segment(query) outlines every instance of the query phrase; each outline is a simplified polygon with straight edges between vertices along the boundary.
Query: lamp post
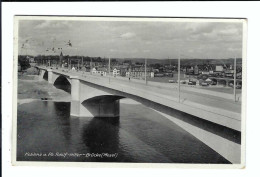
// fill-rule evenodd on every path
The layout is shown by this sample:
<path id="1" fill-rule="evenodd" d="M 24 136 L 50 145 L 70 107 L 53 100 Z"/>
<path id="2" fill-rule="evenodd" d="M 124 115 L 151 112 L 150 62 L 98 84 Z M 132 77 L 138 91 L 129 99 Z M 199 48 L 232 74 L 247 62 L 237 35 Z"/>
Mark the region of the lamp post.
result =
<path id="1" fill-rule="evenodd" d="M 110 75 L 110 67 L 111 69 L 110 64 L 111 66 L 110 56 L 109 59 L 108 71 L 109 77 Z"/>
<path id="2" fill-rule="evenodd" d="M 234 63 L 234 85 L 233 83 L 234 87 L 234 100 L 236 103 L 236 58 L 235 56 Z"/>
<path id="3" fill-rule="evenodd" d="M 82 60 L 84 60 L 82 55 L 81 64 L 81 70 L 83 70 L 83 65 L 84 61 Z"/>
<path id="4" fill-rule="evenodd" d="M 110 56 L 109 58 L 108 71 L 109 82 L 110 84 L 110 66 L 111 62 L 110 64 L 111 60 L 110 62 Z"/>
<path id="5" fill-rule="evenodd" d="M 77 59 L 77 70 L 79 70 L 79 59 Z"/>
<path id="6" fill-rule="evenodd" d="M 147 86 L 147 58 L 145 58 L 145 83 Z"/>
<path id="7" fill-rule="evenodd" d="M 90 74 L 92 74 L 92 58 L 91 56 L 90 67 Z"/>
<path id="8" fill-rule="evenodd" d="M 179 52 L 178 63 L 178 100 L 180 103 L 180 54 Z"/>

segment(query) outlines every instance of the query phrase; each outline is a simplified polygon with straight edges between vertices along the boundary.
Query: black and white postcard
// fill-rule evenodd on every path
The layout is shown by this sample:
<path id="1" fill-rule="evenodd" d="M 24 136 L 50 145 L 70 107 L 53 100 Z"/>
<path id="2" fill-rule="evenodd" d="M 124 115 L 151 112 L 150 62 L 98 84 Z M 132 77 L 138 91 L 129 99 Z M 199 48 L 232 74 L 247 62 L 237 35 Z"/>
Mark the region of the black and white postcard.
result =
<path id="1" fill-rule="evenodd" d="M 82 166 L 97 165 L 132 166 L 189 167 L 244 168 L 245 161 L 246 51 L 247 29 L 247 19 L 242 19 L 151 17 L 100 17 L 52 16 L 14 16 L 14 72 L 13 141 L 12 160 L 14 165 L 41 165 L 48 164 L 52 165 L 72 164 Z"/>

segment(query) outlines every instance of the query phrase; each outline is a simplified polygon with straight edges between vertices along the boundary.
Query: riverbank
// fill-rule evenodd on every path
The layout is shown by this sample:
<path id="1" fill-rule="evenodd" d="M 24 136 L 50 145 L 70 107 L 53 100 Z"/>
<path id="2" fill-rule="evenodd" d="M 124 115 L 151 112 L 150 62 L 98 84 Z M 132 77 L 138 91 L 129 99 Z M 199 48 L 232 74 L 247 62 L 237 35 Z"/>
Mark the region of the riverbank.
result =
<path id="1" fill-rule="evenodd" d="M 18 105 L 26 103 L 31 103 L 29 102 L 45 99 L 47 98 L 49 101 L 66 102 L 70 102 L 71 98 L 70 99 L 70 94 L 62 90 L 58 89 L 44 80 L 40 81 L 39 76 L 37 75 L 31 75 L 25 72 L 26 73 L 21 74 L 21 72 L 18 76 L 18 94 L 17 96 L 18 100 Z"/>

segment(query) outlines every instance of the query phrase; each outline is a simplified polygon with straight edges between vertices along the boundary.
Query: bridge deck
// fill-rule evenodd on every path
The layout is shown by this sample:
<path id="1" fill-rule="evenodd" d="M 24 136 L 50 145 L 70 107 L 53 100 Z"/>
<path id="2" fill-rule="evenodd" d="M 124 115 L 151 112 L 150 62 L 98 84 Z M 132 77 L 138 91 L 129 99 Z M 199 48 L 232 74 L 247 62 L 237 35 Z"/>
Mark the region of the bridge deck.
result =
<path id="1" fill-rule="evenodd" d="M 92 75 L 85 72 L 69 71 L 63 70 L 53 69 L 53 72 L 64 75 L 71 76 L 79 76 L 80 80 L 115 90 L 129 94 L 135 95 L 166 106 L 197 116 L 202 118 L 228 127 L 236 130 L 240 131 L 241 123 L 241 102 L 235 102 L 222 96 L 218 96 L 219 94 L 214 95 L 205 94 L 202 92 L 194 92 L 194 89 L 190 91 L 187 89 L 181 89 L 180 104 L 178 98 L 178 91 L 175 87 L 171 88 L 166 86 L 164 88 L 164 84 L 160 83 L 160 86 L 145 85 L 144 81 L 141 82 L 132 80 L 115 78 L 113 77 Z"/>

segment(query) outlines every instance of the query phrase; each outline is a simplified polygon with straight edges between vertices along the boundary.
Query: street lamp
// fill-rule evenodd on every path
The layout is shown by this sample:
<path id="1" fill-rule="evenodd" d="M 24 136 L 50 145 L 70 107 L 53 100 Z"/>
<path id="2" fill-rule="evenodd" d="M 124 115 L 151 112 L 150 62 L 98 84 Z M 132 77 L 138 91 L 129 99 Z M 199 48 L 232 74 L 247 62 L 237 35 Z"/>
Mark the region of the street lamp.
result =
<path id="1" fill-rule="evenodd" d="M 147 58 L 145 58 L 145 83 L 147 86 Z"/>
<path id="2" fill-rule="evenodd" d="M 178 64 L 178 100 L 180 103 L 180 53 L 179 51 Z"/>
<path id="3" fill-rule="evenodd" d="M 234 63 L 234 85 L 233 83 L 234 87 L 234 100 L 236 103 L 236 58 L 235 56 Z"/>

